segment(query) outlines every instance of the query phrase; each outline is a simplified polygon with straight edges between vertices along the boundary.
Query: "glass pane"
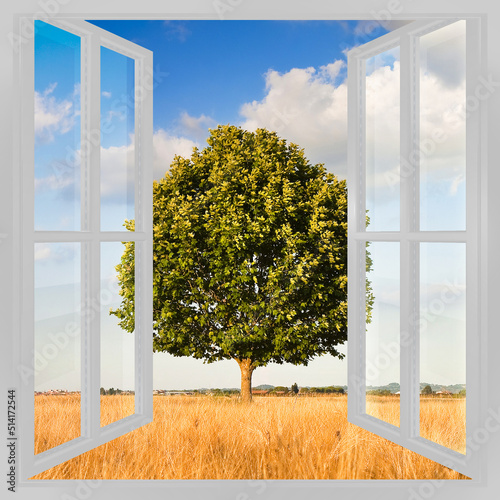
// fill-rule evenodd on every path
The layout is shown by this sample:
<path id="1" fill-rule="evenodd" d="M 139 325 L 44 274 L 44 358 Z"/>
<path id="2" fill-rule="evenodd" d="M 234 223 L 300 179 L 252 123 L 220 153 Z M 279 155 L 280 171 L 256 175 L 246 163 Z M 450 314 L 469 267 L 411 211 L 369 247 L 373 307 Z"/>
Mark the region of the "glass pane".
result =
<path id="1" fill-rule="evenodd" d="M 35 212 L 34 217 L 36 230 L 80 230 L 80 224 L 80 41 L 79 37 L 38 20 L 35 23 L 35 114 L 35 139 L 34 158 L 35 180 Z"/>
<path id="2" fill-rule="evenodd" d="M 124 230 L 124 222 L 134 218 L 134 165 L 135 161 L 134 142 L 135 123 L 134 68 L 135 60 L 101 46 L 101 230 L 110 231 Z"/>
<path id="3" fill-rule="evenodd" d="M 118 276 L 120 271 L 116 268 L 120 263 L 126 246 L 129 258 L 133 263 L 134 253 L 134 243 L 127 243 L 124 247 L 123 243 L 101 243 L 101 389 L 101 427 L 135 413 L 134 382 L 135 381 L 134 334 L 130 333 L 120 326 L 120 319 L 110 312 L 117 310 L 121 303 L 120 287 Z"/>
<path id="4" fill-rule="evenodd" d="M 400 251 L 399 243 L 387 242 L 372 242 L 367 245 L 367 266 L 371 266 L 371 270 L 367 274 L 367 303 L 372 297 L 373 305 L 371 313 L 371 322 L 367 312 L 366 347 L 366 413 L 399 427 L 400 403 L 399 395 L 400 387 Z"/>
<path id="5" fill-rule="evenodd" d="M 421 230 L 464 230 L 466 222 L 466 192 L 465 188 L 466 160 L 466 25 L 464 20 L 420 37 L 420 59 L 421 63 L 420 86 L 420 222 Z"/>
<path id="6" fill-rule="evenodd" d="M 37 243 L 35 247 L 34 335 L 35 339 L 34 364 L 35 415 L 35 455 L 80 436 L 80 397 L 81 383 L 80 379 L 81 325 L 80 312 L 81 308 L 80 295 L 80 243 Z"/>
<path id="7" fill-rule="evenodd" d="M 400 61 L 399 46 L 383 53 L 370 58 L 366 62 L 366 208 L 370 223 L 366 230 L 379 231 L 398 231 L 400 226 L 400 181 L 399 177 L 400 153 Z"/>
<path id="8" fill-rule="evenodd" d="M 465 414 L 466 348 L 466 252 L 464 243 L 420 243 L 420 381 L 421 393 L 420 416 L 420 433 L 423 437 L 461 453 L 465 453 L 466 423 Z"/>

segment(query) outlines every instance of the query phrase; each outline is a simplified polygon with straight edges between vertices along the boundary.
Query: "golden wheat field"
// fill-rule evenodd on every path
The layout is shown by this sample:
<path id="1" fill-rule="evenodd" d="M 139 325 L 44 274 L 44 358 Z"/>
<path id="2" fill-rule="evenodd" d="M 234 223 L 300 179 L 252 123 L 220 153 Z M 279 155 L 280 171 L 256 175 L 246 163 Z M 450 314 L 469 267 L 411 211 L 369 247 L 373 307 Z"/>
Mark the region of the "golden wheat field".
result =
<path id="1" fill-rule="evenodd" d="M 240 404 L 236 398 L 223 397 L 155 396 L 153 422 L 38 475 L 32 479 L 468 479 L 462 475 L 347 422 L 347 396 L 315 397 L 255 397 L 251 405 Z M 79 434 L 79 398 L 75 396 L 35 396 L 35 447 L 37 454 Z M 465 436 L 459 425 L 455 431 L 450 415 L 459 423 L 465 409 L 465 399 L 446 400 L 443 413 L 443 399 L 429 399 L 422 407 L 422 427 L 455 449 L 465 448 Z M 102 396 L 102 407 L 108 423 L 133 412 L 133 396 Z M 399 419 L 398 397 L 376 397 L 368 402 L 372 412 L 387 421 Z"/>

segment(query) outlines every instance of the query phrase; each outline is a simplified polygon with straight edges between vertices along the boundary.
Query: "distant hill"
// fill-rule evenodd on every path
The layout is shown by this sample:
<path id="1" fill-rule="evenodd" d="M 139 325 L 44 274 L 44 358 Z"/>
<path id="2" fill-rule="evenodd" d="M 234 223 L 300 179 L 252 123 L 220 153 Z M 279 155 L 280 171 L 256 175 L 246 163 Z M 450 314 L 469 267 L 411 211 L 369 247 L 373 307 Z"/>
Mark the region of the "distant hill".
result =
<path id="1" fill-rule="evenodd" d="M 429 383 L 420 383 L 420 390 L 422 390 L 425 386 L 429 385 L 435 393 L 436 392 L 442 390 L 446 390 L 452 393 L 456 394 L 460 392 L 460 390 L 465 389 L 466 385 L 464 384 L 442 385 Z M 392 394 L 400 391 L 400 383 L 391 383 L 383 386 L 367 386 L 365 390 L 389 390 Z"/>
<path id="2" fill-rule="evenodd" d="M 392 393 L 395 393 L 400 391 L 400 385 L 397 383 L 390 383 L 390 384 L 382 386 L 366 386 L 366 391 L 370 391 L 379 390 L 388 391 Z"/>
<path id="3" fill-rule="evenodd" d="M 442 385 L 424 382 L 426 383 L 420 383 L 420 390 L 422 390 L 425 386 L 430 385 L 434 393 L 441 390 L 446 390 L 454 394 L 458 394 L 463 389 L 467 386 L 464 384 Z M 366 391 L 379 390 L 387 390 L 393 393 L 400 392 L 400 384 L 395 382 L 382 386 L 367 386 Z M 261 384 L 252 388 L 256 390 L 271 390 L 275 388 L 275 385 Z M 239 391 L 239 388 L 233 387 L 235 388 L 222 388 L 221 391 Z M 212 390 L 207 388 L 199 388 L 199 392 L 208 392 Z M 338 387 L 342 387 L 347 394 L 348 387 L 345 384 L 344 386 L 335 386 Z M 192 391 L 193 389 L 188 390 L 184 388 L 184 391 Z M 298 386 L 302 387 L 311 388 L 308 386 Z"/>
<path id="4" fill-rule="evenodd" d="M 443 385 L 428 383 L 421 383 L 420 386 L 421 391 L 425 386 L 429 385 L 432 388 L 433 392 L 436 392 L 444 389 L 452 393 L 459 393 L 461 390 L 466 388 L 466 384 L 456 384 L 444 386 Z"/>

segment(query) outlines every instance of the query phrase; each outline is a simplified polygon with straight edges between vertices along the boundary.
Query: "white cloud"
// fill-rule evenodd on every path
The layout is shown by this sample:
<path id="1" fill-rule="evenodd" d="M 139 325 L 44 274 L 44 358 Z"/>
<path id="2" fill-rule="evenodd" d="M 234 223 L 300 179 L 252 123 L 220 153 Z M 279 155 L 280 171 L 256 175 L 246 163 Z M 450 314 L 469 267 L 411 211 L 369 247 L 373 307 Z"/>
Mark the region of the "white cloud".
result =
<path id="1" fill-rule="evenodd" d="M 133 198 L 134 186 L 134 138 L 131 134 L 128 145 L 101 148 L 101 194 L 104 202 L 126 202 L 128 195 L 130 202 Z M 198 148 L 199 144 L 185 137 L 173 135 L 162 129 L 158 129 L 153 136 L 153 175 L 156 180 L 161 179 L 169 169 L 175 155 L 191 158 L 194 146 Z M 50 191 L 56 191 L 59 196 L 73 199 L 79 187 L 79 169 L 79 165 L 80 151 L 75 151 L 75 163 L 67 164 L 63 161 L 58 164 L 60 168 L 54 169 L 53 173 L 35 179 L 35 192 L 40 193 Z"/>
<path id="2" fill-rule="evenodd" d="M 77 253 L 76 243 L 36 243 L 34 251 L 34 258 L 35 262 L 47 262 L 51 261 L 58 264 L 65 262 L 72 261 Z"/>
<path id="3" fill-rule="evenodd" d="M 111 98 L 112 94 L 111 92 L 106 91 L 102 91 L 102 96 L 106 98 Z"/>
<path id="4" fill-rule="evenodd" d="M 464 81 L 461 85 L 450 87 L 448 82 L 431 73 L 422 73 L 421 95 L 420 99 L 421 111 L 421 128 L 420 133 L 423 152 L 421 161 L 422 169 L 436 181 L 449 180 L 463 173 L 465 166 L 465 103 L 466 94 Z M 440 136 L 437 141 L 432 138 L 437 132 Z M 457 106 L 457 102 L 462 104 Z"/>
<path id="5" fill-rule="evenodd" d="M 191 31 L 188 28 L 185 22 L 175 20 L 175 21 L 166 20 L 163 23 L 164 34 L 168 40 L 177 40 L 181 42 L 185 42 L 187 38 L 191 35 Z"/>
<path id="6" fill-rule="evenodd" d="M 179 120 L 179 127 L 181 135 L 189 137 L 199 141 L 204 142 L 209 135 L 208 129 L 215 126 L 216 124 L 215 120 L 209 116 L 202 114 L 198 117 L 191 116 L 185 111 L 181 113 Z"/>
<path id="7" fill-rule="evenodd" d="M 197 143 L 185 137 L 173 135 L 162 129 L 158 129 L 154 134 L 153 139 L 154 160 L 153 164 L 154 172 L 154 178 L 158 180 L 162 178 L 169 169 L 172 161 L 175 155 L 190 158 L 194 148 L 199 146 Z"/>
<path id="8" fill-rule="evenodd" d="M 129 144 L 117 147 L 101 148 L 101 194 L 105 202 L 126 202 L 126 194 L 132 198 L 134 190 L 134 149 L 133 136 L 131 136 Z M 169 169 L 171 163 L 175 155 L 191 158 L 193 150 L 198 144 L 187 138 L 173 135 L 162 129 L 158 129 L 153 136 L 153 175 L 156 180 L 161 179 Z"/>
<path id="9" fill-rule="evenodd" d="M 440 81 L 450 88 L 453 88 L 464 84 L 466 69 L 465 63 L 466 45 L 466 22 L 462 20 L 444 27 L 434 32 L 428 33 L 420 38 L 420 50 L 421 66 L 427 71 L 436 75 Z"/>
<path id="10" fill-rule="evenodd" d="M 102 127 L 107 128 L 111 128 L 113 127 L 112 123 L 115 118 L 119 121 L 122 122 L 127 118 L 127 115 L 125 111 L 121 110 L 109 110 L 106 114 L 102 113 L 103 118 L 102 119 Z"/>
<path id="11" fill-rule="evenodd" d="M 362 20 L 358 21 L 353 30 L 353 34 L 357 37 L 361 37 L 363 43 L 368 40 L 373 36 L 372 33 L 376 30 L 380 29 L 382 25 L 378 20 L 373 19 L 371 20 Z M 366 40 L 362 39 L 366 38 Z"/>
<path id="12" fill-rule="evenodd" d="M 333 63 L 330 63 L 324 66 L 320 66 L 320 71 L 321 77 L 326 80 L 330 79 L 333 84 L 338 76 L 341 70 L 346 67 L 345 62 L 341 60 L 337 60 Z"/>
<path id="13" fill-rule="evenodd" d="M 61 100 L 56 98 L 53 93 L 58 83 L 53 83 L 43 92 L 35 91 L 35 134 L 38 140 L 42 142 L 53 142 L 55 133 L 62 134 L 66 133 L 72 129 L 75 122 L 74 118 L 79 113 L 74 108 L 74 103 L 66 99 Z"/>
<path id="14" fill-rule="evenodd" d="M 347 135 L 347 87 L 345 83 L 335 86 L 334 81 L 345 63 L 341 61 L 336 61 L 317 70 L 311 67 L 303 69 L 295 68 L 284 74 L 271 70 L 266 75 L 266 95 L 262 100 L 244 104 L 239 111 L 244 119 L 242 125 L 244 129 L 253 130 L 262 127 L 277 131 L 279 135 L 304 148 L 307 158 L 314 163 L 325 163 L 330 170 L 344 178 L 347 173 L 346 159 Z"/>
<path id="15" fill-rule="evenodd" d="M 51 248 L 48 244 L 44 243 L 40 243 L 36 245 L 35 246 L 34 258 L 35 262 L 37 262 L 49 260 L 52 256 L 53 258 L 53 253 Z"/>
<path id="16" fill-rule="evenodd" d="M 347 173 L 347 82 L 334 83 L 344 63 L 340 60 L 318 69 L 312 68 L 294 68 L 284 74 L 270 70 L 265 76 L 266 94 L 262 100 L 245 103 L 240 110 L 243 120 L 242 127 L 251 130 L 262 127 L 277 131 L 280 136 L 303 147 L 307 158 L 313 163 L 324 163 L 328 170 L 345 179 Z M 432 141 L 430 153 L 423 151 L 422 162 L 426 170 L 432 172 L 433 180 L 455 178 L 459 173 L 463 159 L 464 137 L 464 110 L 456 107 L 456 103 L 465 102 L 464 86 L 451 88 L 433 74 L 423 73 L 421 79 L 422 98 L 421 127 L 421 137 L 430 137 L 439 130 L 441 139 Z M 393 65 L 377 66 L 366 79 L 367 123 L 374 125 L 368 127 L 367 150 L 373 152 L 376 159 L 376 169 L 371 180 L 372 185 L 393 190 L 394 179 L 399 174 L 399 62 L 395 61 Z"/>
<path id="17" fill-rule="evenodd" d="M 457 194 L 458 188 L 465 180 L 465 175 L 463 174 L 458 174 L 453 180 L 450 186 L 449 194 L 453 196 Z"/>
<path id="18" fill-rule="evenodd" d="M 112 146 L 107 148 L 101 147 L 101 196 L 103 201 L 112 202 L 131 202 L 134 198 L 134 151 L 135 149 L 132 135 L 128 144 L 121 146 Z"/>
<path id="19" fill-rule="evenodd" d="M 74 174 L 70 174 L 69 172 L 62 172 L 57 174 L 52 174 L 48 176 L 40 178 L 35 178 L 35 192 L 44 192 L 52 190 L 59 191 L 61 192 L 66 190 L 71 187 L 75 186 L 75 179 Z"/>

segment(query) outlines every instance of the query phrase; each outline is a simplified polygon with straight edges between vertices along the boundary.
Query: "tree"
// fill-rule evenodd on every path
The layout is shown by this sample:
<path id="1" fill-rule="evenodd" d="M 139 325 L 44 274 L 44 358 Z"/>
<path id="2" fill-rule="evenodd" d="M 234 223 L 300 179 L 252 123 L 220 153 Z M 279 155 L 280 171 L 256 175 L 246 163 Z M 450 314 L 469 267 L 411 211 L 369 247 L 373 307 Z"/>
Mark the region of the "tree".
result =
<path id="1" fill-rule="evenodd" d="M 107 394 L 111 395 L 115 395 L 116 392 L 114 388 L 110 388 L 107 392 Z"/>
<path id="2" fill-rule="evenodd" d="M 427 385 L 423 388 L 422 393 L 424 395 L 429 395 L 433 394 L 433 393 L 432 389 L 430 385 Z"/>
<path id="3" fill-rule="evenodd" d="M 289 391 L 288 387 L 282 386 L 276 386 L 273 390 L 272 392 L 275 393 L 281 393 L 288 394 L 289 392 Z"/>
<path id="4" fill-rule="evenodd" d="M 347 340 L 347 194 L 345 182 L 328 173 L 322 164 L 310 165 L 301 148 L 278 137 L 276 133 L 261 129 L 251 133 L 230 125 L 212 130 L 204 150 L 194 149 L 191 158 L 175 157 L 168 172 L 153 188 L 154 272 L 153 345 L 155 351 L 167 352 L 175 356 L 190 356 L 210 363 L 226 359 L 235 359 L 241 370 L 241 400 L 251 402 L 251 381 L 253 370 L 272 362 L 305 365 L 316 356 L 327 354 L 341 358 L 345 357 L 336 348 Z M 134 328 L 134 262 L 133 243 L 127 243 L 120 264 L 117 268 L 122 297 L 120 308 L 110 312 L 120 318 L 120 327 L 131 333 Z M 124 222 L 127 229 L 134 230 L 134 220 Z M 369 310 L 373 298 L 368 294 Z"/>
<path id="5" fill-rule="evenodd" d="M 394 393 L 391 393 L 391 391 L 387 389 L 376 389 L 374 390 L 370 390 L 366 391 L 367 396 L 368 395 L 383 396 L 390 396 Z"/>
<path id="6" fill-rule="evenodd" d="M 295 382 L 291 387 L 291 392 L 292 390 L 293 394 L 297 394 L 299 393 L 299 389 L 297 384 Z"/>
<path id="7" fill-rule="evenodd" d="M 105 395 L 106 394 L 106 390 L 102 387 L 100 389 L 100 393 L 101 395 Z"/>

